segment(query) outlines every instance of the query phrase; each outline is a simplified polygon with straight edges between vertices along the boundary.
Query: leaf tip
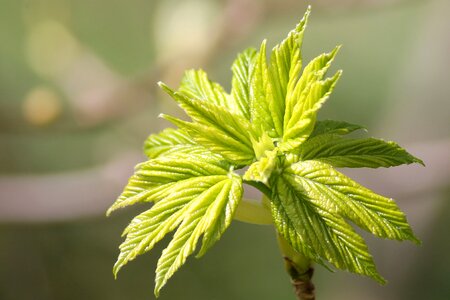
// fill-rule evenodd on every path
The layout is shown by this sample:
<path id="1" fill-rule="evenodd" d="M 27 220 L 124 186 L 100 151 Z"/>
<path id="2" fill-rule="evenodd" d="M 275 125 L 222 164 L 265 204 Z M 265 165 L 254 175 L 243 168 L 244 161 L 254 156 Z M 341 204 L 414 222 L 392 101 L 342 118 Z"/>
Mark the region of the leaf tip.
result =
<path id="1" fill-rule="evenodd" d="M 374 279 L 381 285 L 385 285 L 387 284 L 387 280 L 380 275 L 378 273 L 377 275 Z"/>
<path id="2" fill-rule="evenodd" d="M 185 127 L 192 123 L 184 121 L 172 116 L 165 114 L 160 114 L 162 118 L 166 120 L 179 127 L 180 128 L 184 126 Z"/>
<path id="3" fill-rule="evenodd" d="M 156 298 L 159 298 L 160 294 L 160 292 L 163 286 L 165 285 L 166 281 L 164 280 L 158 280 L 158 278 L 157 278 L 155 283 L 154 294 Z"/>
<path id="4" fill-rule="evenodd" d="M 415 244 L 417 245 L 421 245 L 422 243 L 422 241 L 411 232 L 411 235 L 409 236 L 409 240 Z"/>
<path id="5" fill-rule="evenodd" d="M 158 116 L 158 118 L 160 118 L 164 119 L 168 121 L 171 121 L 172 119 L 176 119 L 175 118 L 169 115 L 162 113 L 161 112 Z"/>
<path id="6" fill-rule="evenodd" d="M 113 268 L 112 272 L 115 280 L 117 280 L 119 271 L 120 271 L 121 267 L 121 265 L 117 265 L 117 263 L 116 263 Z"/>
<path id="7" fill-rule="evenodd" d="M 423 160 L 422 160 L 418 158 L 413 156 L 414 160 L 414 163 L 417 163 L 424 167 L 426 167 L 426 166 Z"/>
<path id="8" fill-rule="evenodd" d="M 263 39 L 263 41 L 261 43 L 260 49 L 260 53 L 264 53 L 265 55 L 266 51 L 267 39 Z"/>
<path id="9" fill-rule="evenodd" d="M 209 249 L 209 247 L 203 245 L 205 245 L 204 243 L 201 248 L 197 254 L 196 253 L 195 258 L 197 258 L 198 259 L 203 257 Z"/>
<path id="10" fill-rule="evenodd" d="M 343 70 L 341 69 L 340 71 L 339 69 L 333 77 L 332 80 L 336 82 L 337 82 L 342 75 L 343 74 Z"/>
<path id="11" fill-rule="evenodd" d="M 106 217 L 108 217 L 115 211 L 119 208 L 117 204 L 118 204 L 117 202 L 115 203 L 108 208 L 106 212 Z"/>
<path id="12" fill-rule="evenodd" d="M 387 284 L 387 280 L 378 273 L 375 266 L 373 266 L 373 268 L 368 269 L 366 275 L 367 275 L 371 278 L 378 282 L 381 285 L 385 285 Z"/>
<path id="13" fill-rule="evenodd" d="M 325 54 L 324 55 L 327 61 L 327 66 L 329 66 L 336 56 L 342 47 L 342 46 L 343 45 L 339 44 L 331 51 Z M 326 69 L 328 69 L 327 67 Z"/>
<path id="14" fill-rule="evenodd" d="M 175 92 L 164 83 L 161 81 L 160 81 L 157 83 L 160 88 L 172 97 L 174 96 Z"/>
<path id="15" fill-rule="evenodd" d="M 309 15 L 310 16 L 312 8 L 313 7 L 309 4 L 307 7 L 303 17 L 301 21 L 301 23 L 306 23 L 308 19 Z"/>
<path id="16" fill-rule="evenodd" d="M 110 207 L 106 212 L 105 214 L 107 218 L 108 217 L 109 217 L 113 211 L 112 207 Z"/>
<path id="17" fill-rule="evenodd" d="M 306 10 L 297 28 L 301 30 L 303 30 L 308 21 L 308 19 L 311 13 L 312 8 L 311 5 L 308 5 Z"/>
<path id="18" fill-rule="evenodd" d="M 333 49 L 331 53 L 333 57 L 339 52 L 342 47 L 342 44 L 337 45 L 334 49 Z"/>

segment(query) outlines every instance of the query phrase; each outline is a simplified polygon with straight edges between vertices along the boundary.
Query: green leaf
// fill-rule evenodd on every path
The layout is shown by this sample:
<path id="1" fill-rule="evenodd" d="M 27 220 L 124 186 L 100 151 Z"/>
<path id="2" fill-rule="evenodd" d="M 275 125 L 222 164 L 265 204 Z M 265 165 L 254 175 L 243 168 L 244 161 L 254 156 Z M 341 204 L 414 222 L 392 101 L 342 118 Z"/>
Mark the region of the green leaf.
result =
<path id="1" fill-rule="evenodd" d="M 260 158 L 265 156 L 267 151 L 271 151 L 275 149 L 275 147 L 273 139 L 265 132 L 264 132 L 257 138 L 252 138 L 253 149 L 254 149 L 256 159 L 259 160 Z"/>
<path id="2" fill-rule="evenodd" d="M 248 110 L 248 103 L 247 108 L 243 105 L 246 103 L 241 103 L 241 99 L 235 98 L 225 92 L 223 88 L 217 83 L 210 81 L 206 73 L 202 70 L 188 70 L 182 80 L 178 93 L 188 98 L 207 102 L 215 105 L 235 114 L 246 116 L 245 115 Z"/>
<path id="3" fill-rule="evenodd" d="M 218 241 L 235 216 L 239 220 L 260 224 L 274 223 L 283 242 L 289 243 L 289 253 L 293 253 L 292 264 L 308 270 L 311 259 L 326 266 L 328 261 L 338 268 L 369 276 L 380 282 L 385 281 L 378 273 L 364 240 L 350 224 L 354 224 L 379 237 L 418 242 L 401 211 L 393 200 L 375 193 L 335 170 L 333 167 L 386 167 L 412 163 L 423 163 L 396 144 L 375 139 L 350 139 L 342 137 L 363 127 L 351 123 L 328 120 L 317 122 L 317 113 L 331 93 L 341 75 L 341 70 L 327 78 L 327 73 L 340 47 L 314 58 L 302 71 L 302 43 L 310 11 L 309 7 L 301 22 L 288 35 L 286 39 L 272 49 L 269 61 L 266 56 L 266 40 L 262 42 L 259 52 L 251 47 L 238 55 L 232 66 L 232 87 L 230 95 L 218 84 L 210 80 L 203 70 L 187 70 L 177 93 L 161 83 L 159 84 L 191 118 L 191 122 L 163 115 L 180 129 L 169 129 L 149 136 L 143 148 L 149 160 L 138 165 L 123 192 L 106 213 L 140 202 L 154 202 L 153 207 L 134 218 L 124 231 L 125 241 L 121 244 L 119 257 L 113 269 L 115 276 L 127 262 L 152 249 L 156 243 L 172 232 L 173 236 L 157 264 L 155 294 L 159 295 L 160 290 L 195 250 L 201 238 L 200 256 Z M 260 190 L 265 196 L 263 202 L 242 201 L 243 182 Z M 242 178 L 232 170 L 249 166 Z M 266 208 L 270 204 L 271 217 Z"/>
<path id="4" fill-rule="evenodd" d="M 275 111 L 274 116 L 274 124 L 280 137 L 282 136 L 285 111 L 286 107 L 293 108 L 295 99 L 292 96 L 299 77 L 302 66 L 302 57 L 301 48 L 303 40 L 304 31 L 310 14 L 310 8 L 308 8 L 301 22 L 288 34 L 287 38 L 273 48 L 270 59 L 270 67 L 269 72 L 271 85 L 273 93 L 273 100 L 274 104 L 270 107 Z"/>
<path id="5" fill-rule="evenodd" d="M 332 207 L 325 206 L 320 202 L 317 204 L 300 192 L 283 177 L 279 177 L 273 184 L 272 204 L 271 207 L 274 220 L 278 231 L 294 249 L 314 261 L 325 266 L 324 260 L 330 262 L 337 268 L 369 276 L 382 283 L 385 281 L 378 273 L 372 258 L 364 241 L 342 218 L 335 214 Z"/>
<path id="6" fill-rule="evenodd" d="M 362 238 L 344 220 L 348 220 L 379 237 L 400 240 L 408 240 L 419 242 L 414 235 L 403 214 L 393 200 L 376 194 L 335 170 L 330 165 L 317 161 L 312 160 L 295 163 L 285 169 L 272 185 L 272 211 L 279 231 L 295 250 L 300 252 L 318 262 L 325 260 L 330 262 L 338 268 L 369 276 L 381 282 L 383 281 L 376 271 L 373 261 Z"/>
<path id="7" fill-rule="evenodd" d="M 238 166 L 249 164 L 254 160 L 255 155 L 252 148 L 247 145 L 240 142 L 223 131 L 211 126 L 202 125 L 202 124 L 188 122 L 166 115 L 161 115 L 166 119 L 187 132 L 195 139 L 195 141 L 215 154 L 223 157 L 235 165 Z"/>
<path id="8" fill-rule="evenodd" d="M 295 163 L 285 170 L 285 179 L 300 186 L 306 195 L 313 201 L 323 202 L 323 206 L 328 206 L 334 210 L 336 214 L 341 214 L 362 228 L 380 237 L 398 240 L 410 240 L 416 242 L 418 241 L 406 220 L 405 216 L 399 209 L 395 202 L 391 199 L 381 196 L 362 186 L 336 170 L 328 164 L 318 161 L 311 160 Z"/>
<path id="9" fill-rule="evenodd" d="M 146 140 L 144 144 L 144 152 L 148 158 L 155 158 L 164 154 L 171 153 L 174 148 L 179 147 L 181 150 L 181 147 L 186 148 L 194 148 L 195 143 L 189 135 L 181 130 L 177 130 L 172 128 L 167 128 L 159 133 L 150 135 Z"/>
<path id="10" fill-rule="evenodd" d="M 197 256 L 200 257 L 204 255 L 221 237 L 232 221 L 237 208 L 243 196 L 243 182 L 241 176 L 231 172 L 229 172 L 226 186 L 229 190 L 223 189 L 211 207 L 208 208 L 207 212 L 207 216 L 203 217 L 204 220 L 202 225 L 204 228 L 204 233 L 202 241 L 202 245 Z M 220 201 L 218 201 L 220 195 L 224 198 Z"/>
<path id="11" fill-rule="evenodd" d="M 251 74 L 250 95 L 251 102 L 250 103 L 250 108 L 251 120 L 253 127 L 260 137 L 265 131 L 270 137 L 278 137 L 280 133 L 278 128 L 276 128 L 274 118 L 276 119 L 275 111 L 271 111 L 271 103 L 273 103 L 273 94 L 268 72 L 266 53 L 266 40 L 264 40 L 261 45 L 260 50 L 255 59 L 255 65 Z"/>
<path id="12" fill-rule="evenodd" d="M 163 115 L 167 119 L 185 131 L 199 144 L 214 152 L 217 152 L 232 162 L 239 165 L 251 162 L 255 156 L 252 141 L 252 132 L 250 122 L 242 116 L 234 114 L 216 105 L 203 101 L 190 99 L 178 93 L 175 93 L 166 86 L 161 84 L 162 88 L 177 101 L 180 105 L 192 119 L 193 123 L 186 122 L 175 118 Z"/>
<path id="13" fill-rule="evenodd" d="M 257 161 L 250 165 L 249 169 L 246 172 L 243 177 L 244 180 L 261 182 L 267 185 L 272 174 L 274 170 L 277 166 L 278 149 L 271 151 L 266 151 L 265 156 L 261 158 Z"/>
<path id="14" fill-rule="evenodd" d="M 213 82 L 209 80 L 207 74 L 202 70 L 187 70 L 181 82 L 178 92 L 183 95 L 189 98 L 209 102 L 219 106 L 223 106 L 228 108 L 228 95 L 221 86 L 217 83 Z"/>
<path id="15" fill-rule="evenodd" d="M 221 155 L 212 152 L 206 148 L 198 144 L 185 132 L 179 129 L 167 128 L 160 133 L 151 135 L 146 139 L 144 146 L 144 152 L 149 159 L 164 156 L 193 155 L 214 156 L 218 159 L 224 159 Z"/>
<path id="16" fill-rule="evenodd" d="M 308 89 L 298 94 L 299 95 L 299 99 L 294 108 L 288 122 L 286 124 L 282 143 L 280 143 L 279 148 L 283 151 L 292 151 L 299 147 L 310 135 L 313 131 L 316 120 L 316 116 L 318 111 L 330 95 L 342 72 L 338 71 L 334 76 L 322 81 L 315 81 L 310 84 Z M 301 78 L 298 84 L 299 86 L 301 83 Z"/>
<path id="17" fill-rule="evenodd" d="M 313 85 L 321 81 L 324 77 L 336 55 L 340 48 L 339 46 L 329 53 L 322 54 L 312 60 L 304 69 L 300 78 L 296 83 L 294 89 L 288 94 L 288 98 L 286 100 L 286 108 L 284 116 L 284 139 L 287 139 L 286 133 L 292 125 L 293 121 L 294 123 L 299 119 L 295 112 L 296 108 L 301 111 L 305 111 L 305 109 L 301 110 L 301 108 L 310 104 L 310 102 L 305 101 Z"/>
<path id="18" fill-rule="evenodd" d="M 157 242 L 170 232 L 178 228 L 172 240 L 164 251 L 158 263 L 156 281 L 155 294 L 158 295 L 160 289 L 195 249 L 198 240 L 203 234 L 202 245 L 198 255 L 203 255 L 222 235 L 231 222 L 242 195 L 242 179 L 228 170 L 228 165 L 213 159 L 191 156 L 183 158 L 179 157 L 168 157 L 152 160 L 140 166 L 139 174 L 145 177 L 148 182 L 155 182 L 159 184 L 158 188 L 150 187 L 147 197 L 156 203 L 151 209 L 135 217 L 125 231 L 126 239 L 120 247 L 121 252 L 114 268 L 114 274 L 117 274 L 122 267 L 137 256 L 151 250 Z"/>
<path id="19" fill-rule="evenodd" d="M 314 129 L 309 138 L 320 135 L 325 134 L 330 134 L 345 135 L 350 133 L 362 129 L 366 130 L 363 126 L 342 121 L 326 120 L 321 121 L 317 121 L 315 125 Z"/>
<path id="20" fill-rule="evenodd" d="M 157 200 L 161 193 L 167 193 L 172 186 L 174 182 L 197 176 L 207 176 L 211 174 L 222 175 L 226 175 L 230 165 L 218 156 L 208 151 L 197 154 L 192 153 L 188 155 L 181 153 L 169 156 L 162 156 L 137 165 L 134 175 L 130 177 L 127 185 L 122 193 L 114 203 L 107 211 L 107 215 L 118 209 L 141 202 L 152 202 Z"/>
<path id="21" fill-rule="evenodd" d="M 239 177 L 235 176 L 236 177 L 223 179 L 201 193 L 190 201 L 186 209 L 181 218 L 182 222 L 174 235 L 172 240 L 162 254 L 158 262 L 156 273 L 156 278 L 155 295 L 158 296 L 161 288 L 165 285 L 167 281 L 184 263 L 187 257 L 195 251 L 196 245 L 201 235 L 203 235 L 202 244 L 199 255 L 203 255 L 221 236 L 231 222 L 237 206 L 242 196 L 242 183 Z"/>
<path id="22" fill-rule="evenodd" d="M 325 134 L 311 138 L 303 144 L 300 150 L 300 156 L 301 160 L 319 160 L 337 167 L 347 167 L 354 168 L 367 167 L 372 168 L 397 166 L 405 164 L 419 163 L 423 165 L 421 160 L 413 156 L 394 142 L 388 142 L 378 139 L 373 138 L 355 139 L 348 139 L 335 135 Z"/>
<path id="23" fill-rule="evenodd" d="M 286 98 L 293 91 L 298 79 L 302 64 L 301 59 L 301 48 L 304 30 L 310 13 L 309 7 L 301 22 L 291 31 L 286 39 L 274 47 L 271 54 L 269 67 L 267 64 L 266 51 L 266 41 L 264 40 L 257 55 L 251 75 L 250 94 L 250 110 L 252 123 L 259 134 L 265 132 L 272 138 L 283 137 L 283 125 L 285 113 L 285 104 Z"/>
<path id="24" fill-rule="evenodd" d="M 247 119 L 250 119 L 250 86 L 251 76 L 257 51 L 253 48 L 249 48 L 244 51 L 238 55 L 232 66 L 233 77 L 232 78 L 232 85 L 231 94 L 238 109 Z"/>

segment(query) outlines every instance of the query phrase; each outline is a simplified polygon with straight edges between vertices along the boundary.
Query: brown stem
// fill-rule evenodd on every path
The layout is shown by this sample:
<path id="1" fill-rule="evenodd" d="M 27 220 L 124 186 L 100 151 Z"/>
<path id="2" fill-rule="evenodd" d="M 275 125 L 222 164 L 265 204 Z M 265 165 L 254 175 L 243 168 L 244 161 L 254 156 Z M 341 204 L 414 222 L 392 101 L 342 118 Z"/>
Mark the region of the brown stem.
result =
<path id="1" fill-rule="evenodd" d="M 311 266 L 307 271 L 303 273 L 299 273 L 297 268 L 294 263 L 290 258 L 285 256 L 284 258 L 285 262 L 286 268 L 291 278 L 291 282 L 293 286 L 296 295 L 299 300 L 315 300 L 315 289 L 314 285 L 311 280 L 315 269 Z"/>
<path id="2" fill-rule="evenodd" d="M 312 266 L 312 262 L 306 257 L 302 254 L 294 250 L 285 239 L 278 234 L 278 239 L 280 250 L 282 251 L 286 270 L 290 276 L 293 287 L 298 300 L 315 300 L 315 288 L 312 282 L 312 277 L 314 272 L 314 268 Z"/>

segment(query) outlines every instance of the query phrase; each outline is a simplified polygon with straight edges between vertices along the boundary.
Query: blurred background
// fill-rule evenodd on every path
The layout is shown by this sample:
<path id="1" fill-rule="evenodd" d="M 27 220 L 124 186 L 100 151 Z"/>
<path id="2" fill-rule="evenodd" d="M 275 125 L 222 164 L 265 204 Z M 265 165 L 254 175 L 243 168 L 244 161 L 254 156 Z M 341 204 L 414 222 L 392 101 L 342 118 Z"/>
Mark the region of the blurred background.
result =
<path id="1" fill-rule="evenodd" d="M 169 125 L 156 116 L 161 112 L 183 115 L 174 103 L 157 89 L 156 82 L 161 80 L 176 88 L 185 68 L 204 68 L 212 79 L 230 88 L 230 66 L 237 52 L 250 46 L 258 47 L 263 38 L 268 38 L 270 47 L 278 43 L 301 18 L 307 5 L 307 1 L 243 0 L 159 0 L 100 1 L 80 0 L 0 0 L 0 300 L 55 299 L 154 299 L 152 292 L 156 260 L 167 241 L 127 266 L 115 281 L 112 274 L 122 229 L 143 206 L 124 210 L 107 219 L 103 213 L 120 193 L 137 163 L 143 161 L 142 144 L 147 135 Z M 333 67 L 344 70 L 344 75 L 330 100 L 320 113 L 320 117 L 348 121 L 367 126 L 370 135 L 396 141 L 426 162 L 427 167 L 407 166 L 390 169 L 343 171 L 378 192 L 396 199 L 424 244 L 419 247 L 365 236 L 381 273 L 390 282 L 383 287 L 368 279 L 340 271 L 333 274 L 318 266 L 315 277 L 318 299 L 450 299 L 450 201 L 450 86 L 448 78 L 450 63 L 450 2 L 446 0 L 316 0 L 304 42 L 305 61 L 340 44 L 344 45 Z M 220 242 L 201 260 L 191 258 L 162 291 L 161 299 L 238 299 L 295 299 L 276 244 L 273 228 L 234 222 Z"/>

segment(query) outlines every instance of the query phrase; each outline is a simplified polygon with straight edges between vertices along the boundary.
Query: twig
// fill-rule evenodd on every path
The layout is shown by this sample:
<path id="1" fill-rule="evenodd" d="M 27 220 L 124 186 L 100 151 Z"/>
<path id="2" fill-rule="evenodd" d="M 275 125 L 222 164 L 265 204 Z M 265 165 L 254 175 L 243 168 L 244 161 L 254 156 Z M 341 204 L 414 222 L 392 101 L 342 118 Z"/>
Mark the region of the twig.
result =
<path id="1" fill-rule="evenodd" d="M 290 258 L 285 256 L 284 258 L 287 270 L 291 278 L 291 282 L 293 286 L 296 295 L 299 300 L 315 300 L 315 287 L 312 281 L 312 277 L 315 269 L 311 266 L 307 271 L 303 273 L 299 273 L 294 263 Z"/>

